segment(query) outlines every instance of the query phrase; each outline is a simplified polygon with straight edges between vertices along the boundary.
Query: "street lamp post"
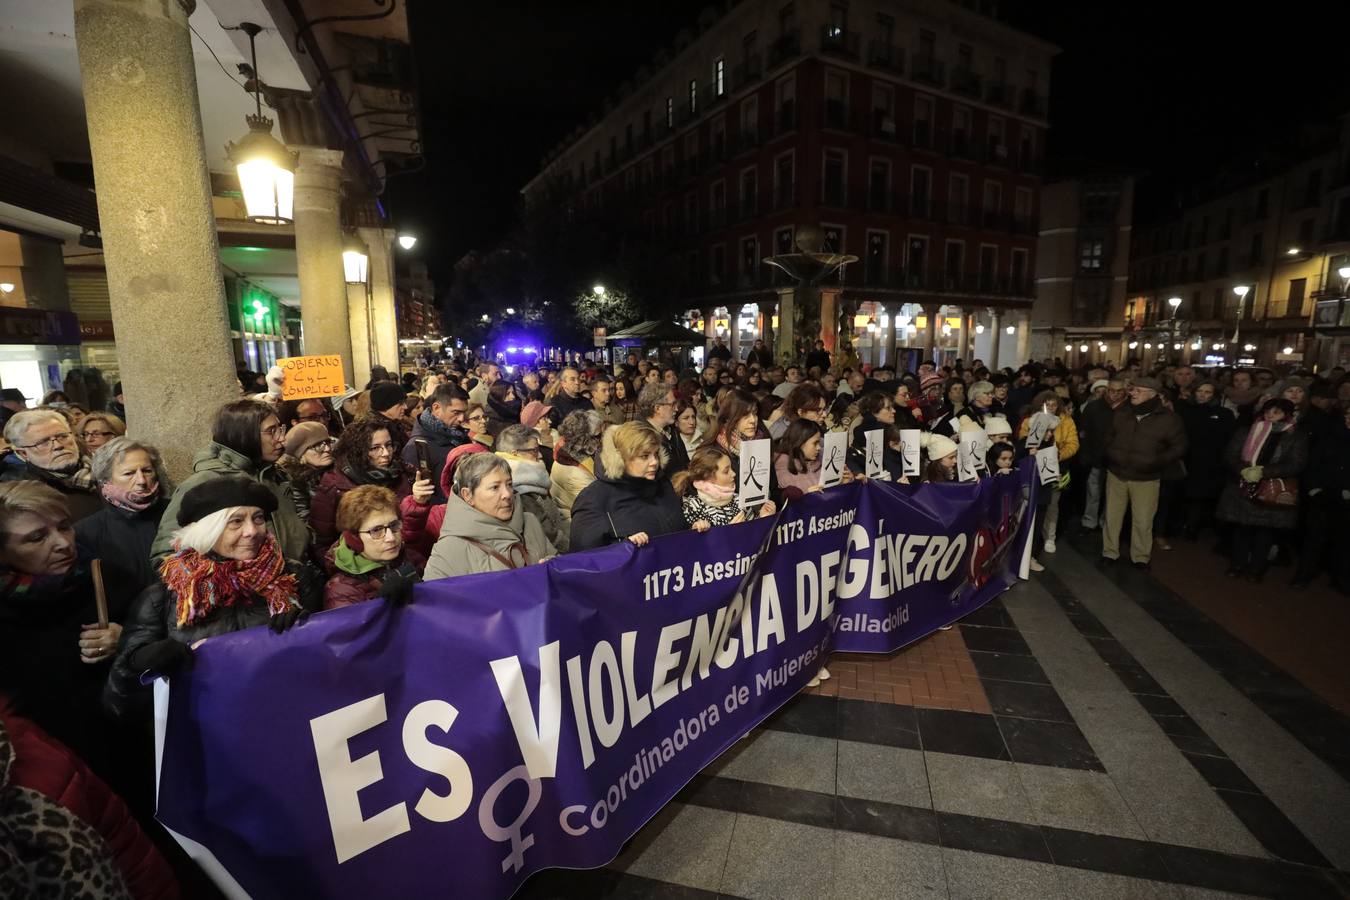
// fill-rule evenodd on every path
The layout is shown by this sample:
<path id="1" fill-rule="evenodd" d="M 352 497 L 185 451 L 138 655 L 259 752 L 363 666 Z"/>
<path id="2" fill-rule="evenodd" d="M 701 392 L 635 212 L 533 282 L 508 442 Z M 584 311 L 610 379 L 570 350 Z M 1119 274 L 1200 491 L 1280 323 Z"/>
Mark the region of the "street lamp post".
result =
<path id="1" fill-rule="evenodd" d="M 1233 287 L 1233 293 L 1239 297 L 1235 327 L 1232 339 L 1232 343 L 1236 344 L 1239 338 L 1240 330 L 1240 326 L 1245 304 L 1245 299 L 1250 290 L 1250 285 L 1240 284 Z"/>
<path id="2" fill-rule="evenodd" d="M 1170 332 L 1169 349 L 1175 350 L 1177 331 L 1177 313 L 1179 308 L 1183 301 L 1180 296 L 1173 296 L 1168 299 L 1168 303 L 1171 309 L 1170 324 Z"/>

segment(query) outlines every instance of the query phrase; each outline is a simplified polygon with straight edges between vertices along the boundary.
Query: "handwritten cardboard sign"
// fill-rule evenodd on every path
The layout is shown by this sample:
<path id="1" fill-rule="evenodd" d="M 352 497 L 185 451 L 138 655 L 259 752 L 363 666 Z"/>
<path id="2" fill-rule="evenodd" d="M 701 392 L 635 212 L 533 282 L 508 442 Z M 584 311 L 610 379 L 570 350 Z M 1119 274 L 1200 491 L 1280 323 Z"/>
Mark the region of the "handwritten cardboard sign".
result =
<path id="1" fill-rule="evenodd" d="M 338 396 L 345 392 L 345 380 L 341 356 L 335 355 L 321 355 L 285 358 L 278 361 L 284 376 L 282 400 L 294 400 Z"/>
<path id="2" fill-rule="evenodd" d="M 824 435 L 821 451 L 821 461 L 820 484 L 826 488 L 841 484 L 846 463 L 847 443 L 848 436 L 846 432 L 829 432 Z"/>
<path id="3" fill-rule="evenodd" d="M 739 495 L 739 502 L 742 509 L 762 504 L 768 499 L 770 480 L 769 470 L 771 450 L 771 443 L 768 439 L 742 441 L 740 450 Z"/>

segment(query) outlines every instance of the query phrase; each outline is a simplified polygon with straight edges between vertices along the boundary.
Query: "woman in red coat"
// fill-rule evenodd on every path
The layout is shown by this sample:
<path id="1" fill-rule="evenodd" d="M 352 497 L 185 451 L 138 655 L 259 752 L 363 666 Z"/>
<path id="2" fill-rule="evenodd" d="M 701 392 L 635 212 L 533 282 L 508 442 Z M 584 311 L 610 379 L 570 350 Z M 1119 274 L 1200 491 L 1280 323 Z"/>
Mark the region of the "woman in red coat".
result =
<path id="1" fill-rule="evenodd" d="M 403 543 L 398 499 L 390 489 L 372 485 L 362 485 L 343 495 L 338 507 L 337 524 L 343 533 L 327 553 L 324 562 L 330 577 L 325 587 L 324 608 L 331 609 L 367 601 L 379 596 L 402 600 L 404 591 L 419 579 L 426 562 L 426 556 Z"/>
<path id="2" fill-rule="evenodd" d="M 6 697 L 0 694 L 0 820 L 7 826 L 0 829 L 0 897 L 82 896 L 144 900 L 176 900 L 181 894 L 171 868 L 137 823 L 122 800 L 74 754 L 32 722 L 14 714 Z"/>

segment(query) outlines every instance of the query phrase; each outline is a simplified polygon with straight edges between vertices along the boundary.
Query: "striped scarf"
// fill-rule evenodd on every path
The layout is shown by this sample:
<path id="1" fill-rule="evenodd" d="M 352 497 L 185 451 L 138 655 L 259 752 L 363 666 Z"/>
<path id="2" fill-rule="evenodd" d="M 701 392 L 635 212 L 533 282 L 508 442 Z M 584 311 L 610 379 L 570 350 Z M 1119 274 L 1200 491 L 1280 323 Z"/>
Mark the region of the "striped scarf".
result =
<path id="1" fill-rule="evenodd" d="M 285 572 L 285 560 L 274 537 L 269 534 L 255 558 L 247 561 L 213 558 L 186 548 L 166 558 L 160 569 L 161 579 L 176 598 L 176 623 L 180 627 L 197 623 L 221 607 L 252 606 L 259 597 L 265 601 L 270 614 L 276 615 L 298 605 L 296 576 Z"/>

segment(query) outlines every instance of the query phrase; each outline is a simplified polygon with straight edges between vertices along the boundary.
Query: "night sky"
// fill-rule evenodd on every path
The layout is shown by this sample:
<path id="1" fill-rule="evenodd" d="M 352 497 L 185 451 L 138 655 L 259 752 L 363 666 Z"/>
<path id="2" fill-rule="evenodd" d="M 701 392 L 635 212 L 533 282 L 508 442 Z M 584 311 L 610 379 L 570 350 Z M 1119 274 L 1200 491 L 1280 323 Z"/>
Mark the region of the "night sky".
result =
<path id="1" fill-rule="evenodd" d="M 1289 3 L 1252 13 L 1233 13 L 1238 7 L 1170 0 L 1103 5 L 1065 0 L 1004 0 L 1000 18 L 1062 47 L 1051 74 L 1051 170 L 1077 170 L 1097 162 L 1147 175 L 1139 193 L 1142 212 L 1164 208 L 1175 187 L 1195 182 L 1222 162 L 1290 134 L 1295 123 L 1309 119 L 1329 120 L 1350 110 L 1350 4 Z M 469 249 L 489 249 L 508 234 L 515 220 L 518 191 L 538 170 L 542 156 L 683 28 L 692 26 L 705 0 L 634 4 L 585 0 L 551 3 L 504 0 L 472 4 L 409 0 L 410 27 L 418 64 L 427 167 L 423 172 L 391 180 L 386 196 L 398 224 L 421 235 L 420 249 L 442 293 L 448 286 L 453 263 Z"/>

